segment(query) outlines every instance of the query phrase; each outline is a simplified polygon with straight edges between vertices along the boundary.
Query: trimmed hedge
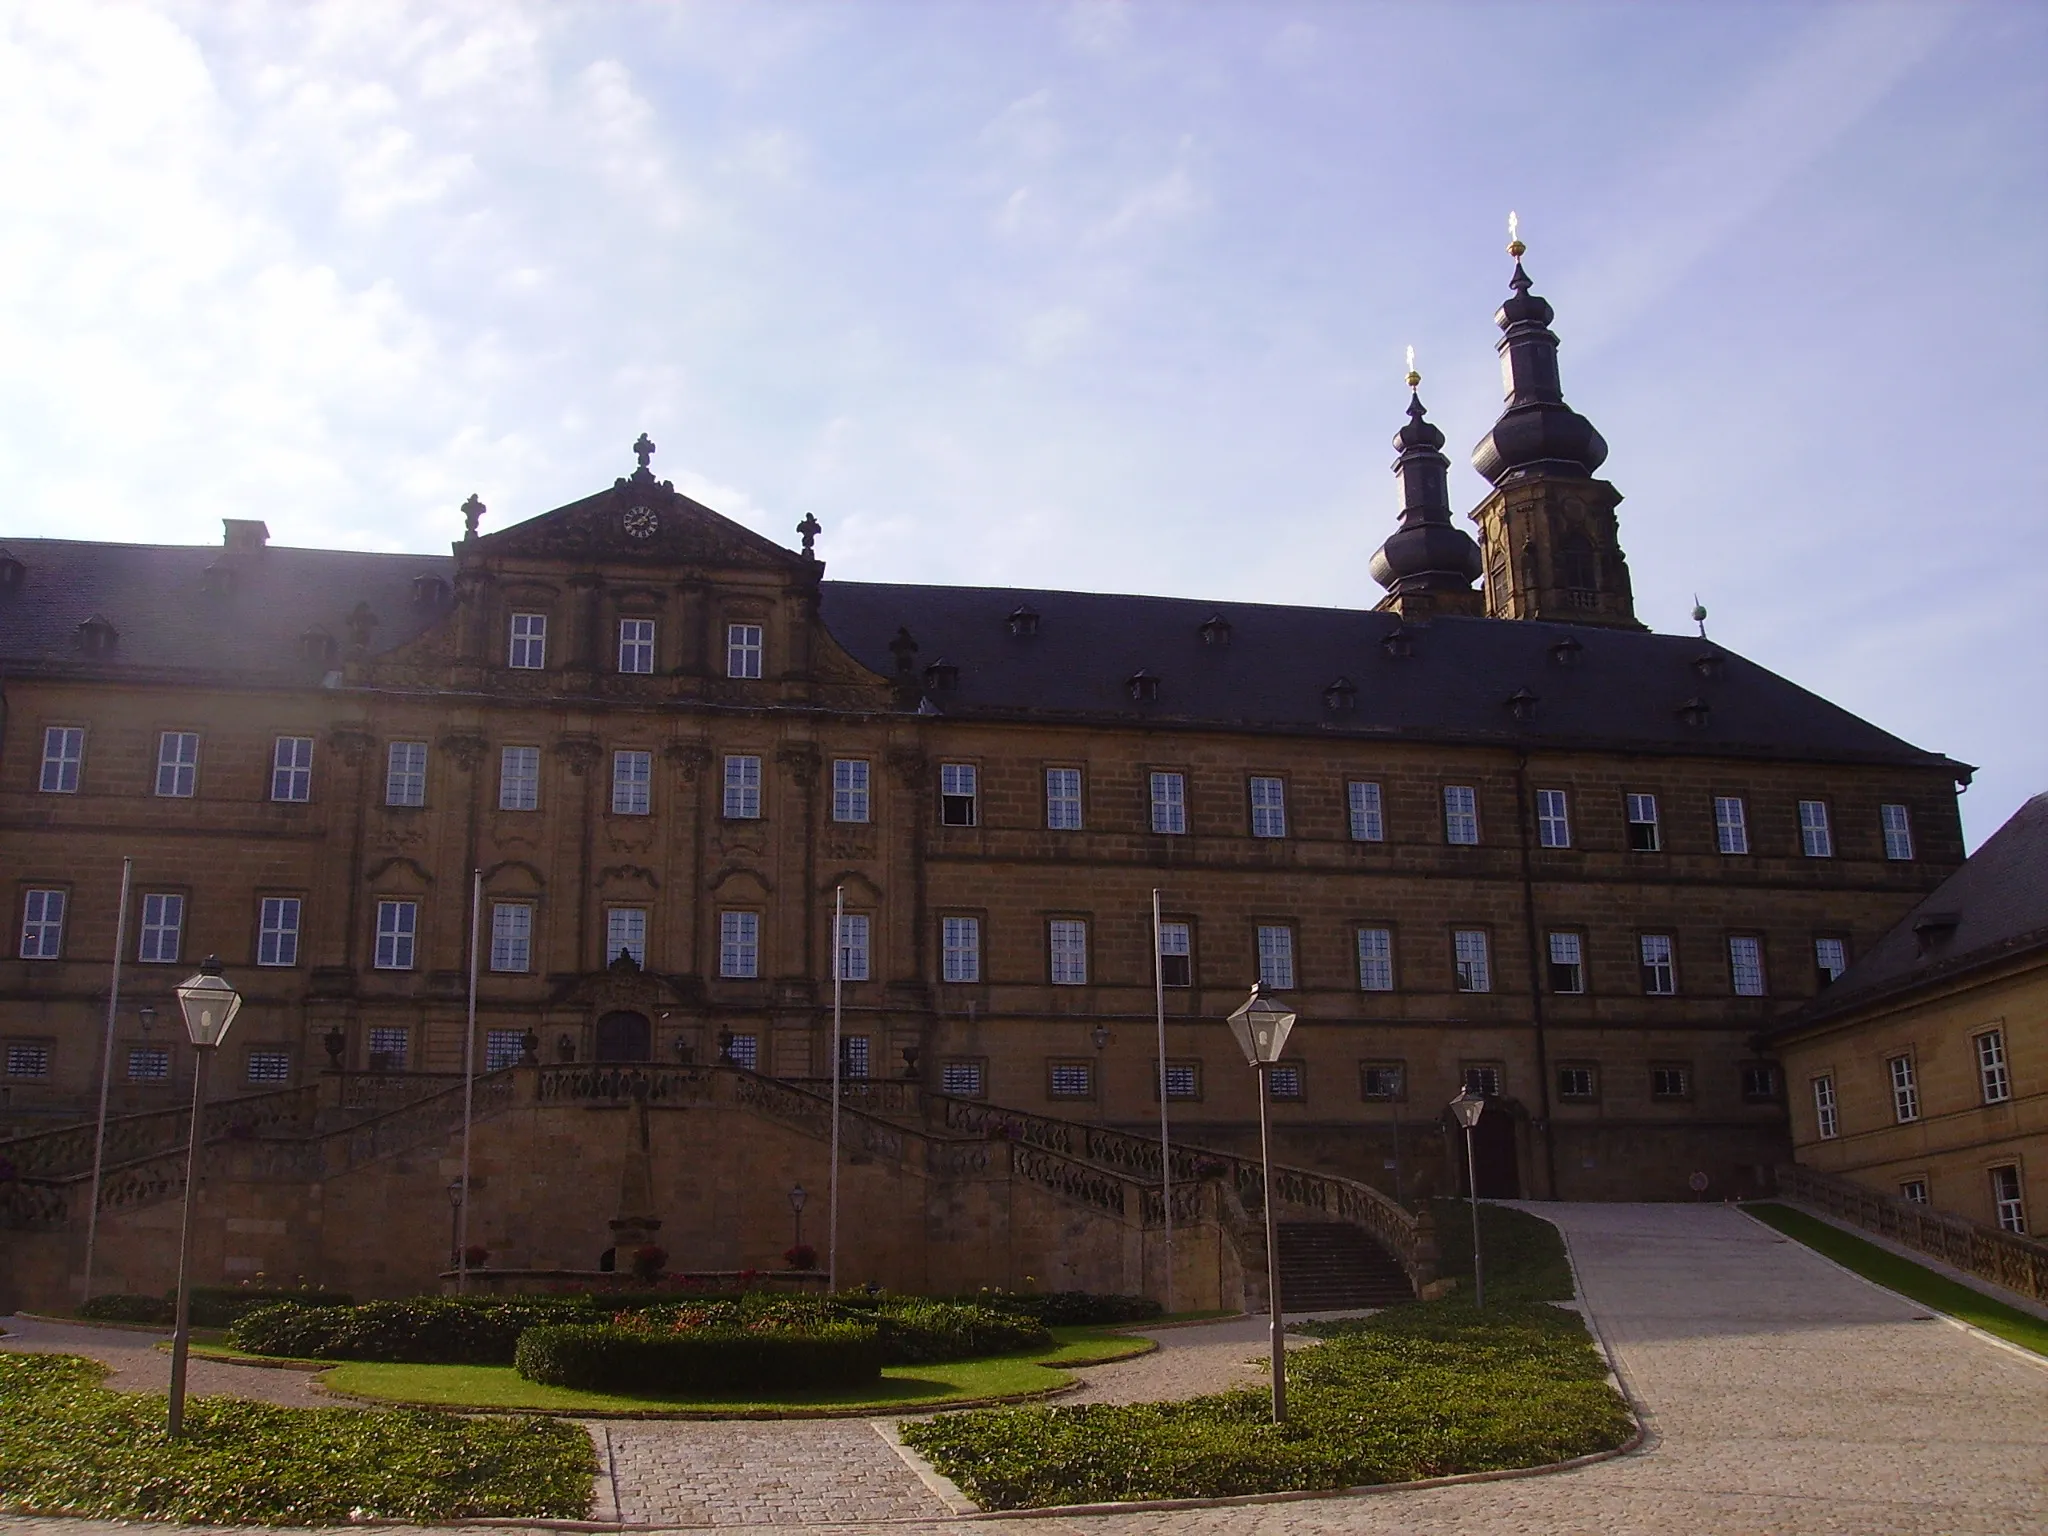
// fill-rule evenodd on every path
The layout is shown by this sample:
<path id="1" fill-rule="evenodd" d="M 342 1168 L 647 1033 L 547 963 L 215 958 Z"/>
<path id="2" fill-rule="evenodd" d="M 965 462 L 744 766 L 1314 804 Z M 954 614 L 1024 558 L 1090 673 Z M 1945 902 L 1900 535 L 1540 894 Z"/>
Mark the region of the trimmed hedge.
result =
<path id="1" fill-rule="evenodd" d="M 829 1389 L 864 1385 L 879 1380 L 883 1357 L 876 1329 L 846 1322 L 828 1322 L 802 1330 L 753 1331 L 724 1324 L 664 1334 L 608 1325 L 543 1325 L 530 1328 L 518 1339 L 514 1362 L 521 1377 L 544 1384 L 592 1391 L 669 1396 L 715 1393 Z"/>
<path id="2" fill-rule="evenodd" d="M 1152 1320 L 1164 1315 L 1160 1302 L 1140 1295 L 1075 1291 L 1028 1293 L 987 1290 L 958 1300 L 1002 1312 L 1028 1317 L 1047 1327 L 1117 1324 Z"/>
<path id="3" fill-rule="evenodd" d="M 171 1323 L 174 1319 L 174 1301 L 160 1297 L 127 1293 L 111 1293 L 93 1296 L 81 1303 L 77 1310 L 78 1317 L 92 1320 L 150 1324 L 157 1323 Z"/>
<path id="4" fill-rule="evenodd" d="M 270 1306 L 325 1307 L 349 1306 L 353 1299 L 348 1293 L 313 1290 L 252 1289 L 236 1287 L 194 1287 L 190 1293 L 189 1316 L 193 1327 L 225 1328 L 252 1311 Z M 126 1293 L 113 1293 L 91 1297 L 79 1306 L 77 1315 L 91 1320 L 172 1324 L 175 1320 L 175 1294 L 163 1297 Z"/>
<path id="5" fill-rule="evenodd" d="M 537 1324 L 587 1320 L 592 1314 L 588 1305 L 568 1298 L 473 1299 L 423 1297 L 397 1301 L 375 1301 L 353 1306 L 311 1307 L 292 1304 L 267 1306 L 245 1314 L 229 1328 L 228 1343 L 264 1355 L 341 1360 L 371 1360 L 429 1364 L 508 1364 L 521 1332 Z"/>

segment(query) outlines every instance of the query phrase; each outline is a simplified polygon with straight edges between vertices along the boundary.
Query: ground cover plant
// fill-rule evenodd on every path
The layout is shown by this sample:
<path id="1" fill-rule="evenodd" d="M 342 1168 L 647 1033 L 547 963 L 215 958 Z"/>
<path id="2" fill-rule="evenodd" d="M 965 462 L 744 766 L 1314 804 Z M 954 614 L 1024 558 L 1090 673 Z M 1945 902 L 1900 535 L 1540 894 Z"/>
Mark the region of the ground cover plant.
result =
<path id="1" fill-rule="evenodd" d="M 1767 1201 L 1742 1208 L 1777 1230 L 1872 1281 L 2026 1349 L 2048 1356 L 2048 1321 L 1995 1300 L 1985 1294 L 1796 1209 Z"/>
<path id="2" fill-rule="evenodd" d="M 183 1440 L 165 1439 L 163 1396 L 113 1393 L 100 1385 L 101 1365 L 68 1356 L 0 1354 L 0 1511 L 218 1523 L 332 1525 L 372 1517 L 424 1521 L 585 1516 L 595 1467 L 587 1435 L 576 1425 L 540 1418 L 503 1419 L 424 1412 L 286 1408 L 227 1397 L 189 1399 Z"/>
<path id="3" fill-rule="evenodd" d="M 1479 1207 L 1485 1290 L 1487 1303 L 1517 1301 L 1568 1301 L 1574 1297 L 1574 1283 L 1563 1239 L 1555 1226 L 1531 1214 L 1481 1201 Z M 1439 1253 L 1438 1276 L 1458 1279 L 1458 1293 L 1469 1298 L 1472 1292 L 1471 1205 L 1463 1199 L 1443 1198 L 1431 1202 Z"/>

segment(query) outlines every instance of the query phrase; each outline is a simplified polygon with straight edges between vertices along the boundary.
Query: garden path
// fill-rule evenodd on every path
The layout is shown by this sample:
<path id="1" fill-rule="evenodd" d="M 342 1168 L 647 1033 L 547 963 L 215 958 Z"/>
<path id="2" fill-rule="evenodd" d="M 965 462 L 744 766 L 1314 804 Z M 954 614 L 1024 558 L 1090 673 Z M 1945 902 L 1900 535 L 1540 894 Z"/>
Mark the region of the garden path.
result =
<path id="1" fill-rule="evenodd" d="M 104 1362 L 111 1368 L 103 1384 L 122 1392 L 168 1392 L 171 1354 L 157 1345 L 169 1339 L 171 1333 L 58 1324 L 30 1318 L 7 1317 L 0 1348 L 36 1353 L 60 1353 L 84 1356 Z M 269 1367 L 234 1365 L 193 1356 L 188 1360 L 187 1391 L 192 1396 L 225 1394 L 296 1407 L 334 1406 L 338 1400 L 315 1391 L 309 1372 Z"/>

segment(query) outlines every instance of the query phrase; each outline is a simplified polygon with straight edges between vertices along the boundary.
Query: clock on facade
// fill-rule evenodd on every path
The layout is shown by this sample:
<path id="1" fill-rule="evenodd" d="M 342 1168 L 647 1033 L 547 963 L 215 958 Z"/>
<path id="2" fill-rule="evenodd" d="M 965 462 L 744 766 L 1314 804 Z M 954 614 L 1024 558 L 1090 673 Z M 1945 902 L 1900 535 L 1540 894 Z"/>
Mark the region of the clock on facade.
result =
<path id="1" fill-rule="evenodd" d="M 659 519 L 657 513 L 651 508 L 636 505 L 623 513 L 622 524 L 624 532 L 633 539 L 644 540 L 650 538 L 659 531 Z"/>

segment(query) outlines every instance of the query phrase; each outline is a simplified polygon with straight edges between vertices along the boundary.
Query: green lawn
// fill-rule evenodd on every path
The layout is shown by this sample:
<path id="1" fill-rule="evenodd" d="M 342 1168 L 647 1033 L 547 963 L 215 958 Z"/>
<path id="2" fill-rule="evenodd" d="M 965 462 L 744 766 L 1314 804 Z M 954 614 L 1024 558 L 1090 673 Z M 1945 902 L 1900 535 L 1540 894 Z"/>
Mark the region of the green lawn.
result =
<path id="1" fill-rule="evenodd" d="M 1781 1232 L 1864 1277 L 1923 1304 L 2036 1353 L 2048 1355 L 2048 1322 L 2004 1303 L 1803 1212 L 1772 1202 L 1743 1205 L 1742 1209 Z"/>
<path id="2" fill-rule="evenodd" d="M 1480 1202 L 1479 1210 L 1486 1302 L 1533 1301 L 1567 1301 L 1573 1298 L 1574 1285 L 1562 1237 L 1552 1224 L 1526 1212 Z M 1458 1295 L 1470 1300 L 1473 1282 L 1471 1206 L 1464 1199 L 1440 1198 L 1431 1202 L 1439 1250 L 1439 1276 L 1458 1279 Z"/>

